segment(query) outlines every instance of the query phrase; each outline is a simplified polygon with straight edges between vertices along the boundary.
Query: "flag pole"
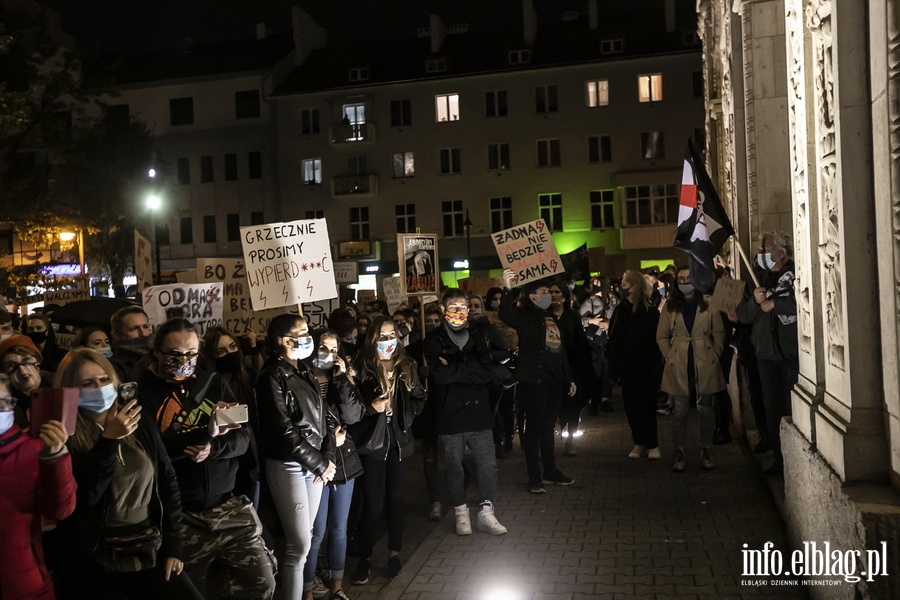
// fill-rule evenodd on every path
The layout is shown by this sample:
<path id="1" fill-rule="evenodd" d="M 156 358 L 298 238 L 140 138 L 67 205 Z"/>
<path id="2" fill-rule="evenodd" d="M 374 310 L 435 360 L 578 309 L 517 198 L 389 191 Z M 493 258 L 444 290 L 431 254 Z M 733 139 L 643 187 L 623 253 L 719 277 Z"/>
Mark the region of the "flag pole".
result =
<path id="1" fill-rule="evenodd" d="M 738 250 L 743 261 L 748 270 L 748 271 L 753 282 L 757 288 L 760 287 L 760 284 L 754 270 L 753 266 L 750 262 L 739 240 L 734 237 L 733 241 Z"/>

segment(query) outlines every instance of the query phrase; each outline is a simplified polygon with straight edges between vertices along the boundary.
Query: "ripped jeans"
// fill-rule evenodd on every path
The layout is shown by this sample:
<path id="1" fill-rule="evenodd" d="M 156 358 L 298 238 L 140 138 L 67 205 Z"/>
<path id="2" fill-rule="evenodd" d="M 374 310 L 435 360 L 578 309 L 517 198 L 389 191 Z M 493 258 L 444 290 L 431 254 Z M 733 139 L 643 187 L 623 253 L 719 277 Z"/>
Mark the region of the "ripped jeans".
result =
<path id="1" fill-rule="evenodd" d="M 285 533 L 285 542 L 284 555 L 279 565 L 281 581 L 279 587 L 281 597 L 291 599 L 300 598 L 303 592 L 303 570 L 312 541 L 313 524 L 319 505 L 323 490 L 322 483 L 313 483 L 315 475 L 296 462 L 287 462 L 268 459 L 266 463 L 267 482 Z"/>

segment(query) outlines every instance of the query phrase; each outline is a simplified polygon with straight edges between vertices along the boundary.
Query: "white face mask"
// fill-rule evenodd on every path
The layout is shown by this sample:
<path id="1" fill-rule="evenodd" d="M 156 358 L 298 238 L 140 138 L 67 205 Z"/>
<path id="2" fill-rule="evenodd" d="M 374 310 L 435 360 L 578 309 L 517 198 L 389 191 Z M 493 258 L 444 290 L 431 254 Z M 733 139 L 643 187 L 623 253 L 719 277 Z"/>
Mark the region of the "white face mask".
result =
<path id="1" fill-rule="evenodd" d="M 15 419 L 15 415 L 14 411 L 5 411 L 0 413 L 0 435 L 5 434 L 14 424 Z"/>

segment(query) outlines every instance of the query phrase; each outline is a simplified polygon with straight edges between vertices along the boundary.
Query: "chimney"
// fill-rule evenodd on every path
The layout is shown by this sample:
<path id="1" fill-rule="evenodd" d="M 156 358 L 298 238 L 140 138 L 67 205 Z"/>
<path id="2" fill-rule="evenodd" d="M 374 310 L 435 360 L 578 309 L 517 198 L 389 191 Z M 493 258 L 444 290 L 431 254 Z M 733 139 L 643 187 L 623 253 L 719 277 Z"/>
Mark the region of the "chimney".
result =
<path id="1" fill-rule="evenodd" d="M 588 5 L 589 27 L 590 30 L 594 31 L 598 29 L 599 22 L 598 1 L 596 0 L 589 0 Z"/>
<path id="2" fill-rule="evenodd" d="M 676 28 L 675 0 L 665 0 L 665 21 L 666 31 L 669 33 L 675 32 Z"/>
<path id="3" fill-rule="evenodd" d="M 292 9 L 292 25 L 294 46 L 293 61 L 295 65 L 301 65 L 309 55 L 313 49 L 319 49 L 327 47 L 327 32 L 304 11 L 295 5 Z"/>
<path id="4" fill-rule="evenodd" d="M 439 52 L 446 38 L 447 32 L 446 27 L 438 14 L 430 14 L 431 53 L 435 53 Z"/>
<path id="5" fill-rule="evenodd" d="M 533 45 L 535 42 L 538 22 L 536 9 L 532 0 L 523 0 L 522 6 L 523 8 L 523 33 L 524 43 L 527 45 Z"/>

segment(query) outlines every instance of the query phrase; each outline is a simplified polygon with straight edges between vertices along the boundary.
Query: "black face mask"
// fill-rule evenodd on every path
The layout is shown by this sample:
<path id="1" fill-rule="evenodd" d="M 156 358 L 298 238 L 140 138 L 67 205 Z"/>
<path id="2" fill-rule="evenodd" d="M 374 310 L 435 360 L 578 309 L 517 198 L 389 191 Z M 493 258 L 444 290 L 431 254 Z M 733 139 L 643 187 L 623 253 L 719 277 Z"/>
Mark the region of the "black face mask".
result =
<path id="1" fill-rule="evenodd" d="M 33 332 L 28 334 L 28 337 L 33 341 L 35 345 L 39 345 L 45 342 L 48 338 L 48 334 L 45 330 L 41 332 Z"/>
<path id="2" fill-rule="evenodd" d="M 357 350 L 357 343 L 352 343 L 345 341 L 341 341 L 341 345 L 344 355 L 348 357 L 351 357 L 355 355 Z"/>
<path id="3" fill-rule="evenodd" d="M 235 351 L 219 357 L 215 358 L 215 371 L 218 373 L 224 373 L 228 374 L 238 372 L 242 366 L 242 353 L 239 351 Z"/>

